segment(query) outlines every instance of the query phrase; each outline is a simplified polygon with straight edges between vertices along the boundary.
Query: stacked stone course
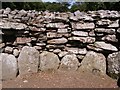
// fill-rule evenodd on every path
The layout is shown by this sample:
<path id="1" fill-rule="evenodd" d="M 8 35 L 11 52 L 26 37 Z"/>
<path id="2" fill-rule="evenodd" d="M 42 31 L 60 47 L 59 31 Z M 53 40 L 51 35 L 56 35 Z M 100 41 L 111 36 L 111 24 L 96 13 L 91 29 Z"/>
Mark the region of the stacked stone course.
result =
<path id="1" fill-rule="evenodd" d="M 120 12 L 118 11 L 101 10 L 97 11 L 93 11 L 83 12 L 77 11 L 73 13 L 69 12 L 64 13 L 44 11 L 39 11 L 31 10 L 27 11 L 23 10 L 13 10 L 13 11 L 9 8 L 5 8 L 7 9 L 1 9 L 0 12 L 0 29 L 1 27 L 0 34 L 1 35 L 0 42 L 1 53 L 0 56 L 0 62 L 4 60 L 6 62 L 1 62 L 6 64 L 2 67 L 3 72 L 4 70 L 4 66 L 9 68 L 8 64 L 9 65 L 10 65 L 11 69 L 16 68 L 11 64 L 6 63 L 10 59 L 5 55 L 12 55 L 14 56 L 16 60 L 18 65 L 17 70 L 16 69 L 14 71 L 14 74 L 12 78 L 16 76 L 19 70 L 19 74 L 23 74 L 24 73 L 41 71 L 55 69 L 73 71 L 79 70 L 99 73 L 106 74 L 106 73 L 111 76 L 115 76 L 119 74 L 120 72 L 120 61 L 119 57 L 120 53 L 119 54 L 120 46 Z M 7 79 L 12 77 L 6 77 L 2 79 Z M 3 77 L 6 73 L 8 72 L 4 72 Z M 13 70 L 9 71 L 11 72 L 12 72 Z M 111 60 L 112 57 L 113 59 Z M 16 63 L 15 61 L 14 64 Z"/>

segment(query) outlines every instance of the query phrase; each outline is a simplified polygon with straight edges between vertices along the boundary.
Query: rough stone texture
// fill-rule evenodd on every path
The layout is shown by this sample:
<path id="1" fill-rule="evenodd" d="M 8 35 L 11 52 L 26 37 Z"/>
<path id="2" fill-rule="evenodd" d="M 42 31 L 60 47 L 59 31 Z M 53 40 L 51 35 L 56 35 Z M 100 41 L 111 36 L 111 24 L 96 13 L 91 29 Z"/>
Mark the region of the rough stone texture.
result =
<path id="1" fill-rule="evenodd" d="M 39 53 L 34 47 L 24 46 L 22 49 L 18 58 L 18 62 L 19 72 L 20 74 L 24 74 L 36 72 L 38 71 L 39 61 Z"/>
<path id="2" fill-rule="evenodd" d="M 80 64 L 78 60 L 79 59 L 77 59 L 75 54 L 70 54 L 72 55 L 66 55 L 62 58 L 61 63 L 59 69 L 60 70 L 71 71 L 75 71 L 79 68 L 78 67 Z"/>
<path id="3" fill-rule="evenodd" d="M 118 42 L 118 38 L 117 40 L 116 35 L 107 35 L 103 37 L 102 40 L 110 42 Z"/>
<path id="4" fill-rule="evenodd" d="M 92 52 L 94 51 L 89 51 L 83 59 L 81 63 L 81 67 L 80 65 L 79 70 L 82 71 L 87 72 L 85 71 L 91 72 L 95 74 L 101 74 L 105 75 L 106 73 L 106 59 L 104 55 L 100 53 Z"/>
<path id="5" fill-rule="evenodd" d="M 103 33 L 114 34 L 115 34 L 115 29 L 111 29 L 99 28 L 95 28 L 95 32 Z"/>
<path id="6" fill-rule="evenodd" d="M 58 68 L 60 62 L 59 59 L 57 55 L 53 53 L 45 51 L 43 51 L 40 55 L 40 67 L 38 68 L 42 71 L 53 70 L 59 69 Z"/>
<path id="7" fill-rule="evenodd" d="M 93 37 L 71 37 L 67 39 L 70 40 L 77 40 L 83 43 L 94 43 L 95 42 L 95 38 Z"/>
<path id="8" fill-rule="evenodd" d="M 95 27 L 94 23 L 83 23 L 85 24 L 81 23 L 75 23 L 77 24 L 73 23 L 72 24 L 72 28 L 77 29 L 94 29 Z"/>
<path id="9" fill-rule="evenodd" d="M 17 60 L 13 55 L 5 53 L 0 53 L 0 67 L 1 67 L 0 70 L 1 71 L 3 72 L 0 74 L 0 80 L 7 80 L 16 78 L 18 72 L 17 61 Z M 1 65 L 2 65 L 3 66 L 1 66 Z"/>
<path id="10" fill-rule="evenodd" d="M 94 45 L 99 48 L 101 48 L 107 50 L 114 51 L 118 51 L 118 49 L 114 46 L 108 43 L 102 42 L 95 42 Z"/>
<path id="11" fill-rule="evenodd" d="M 60 38 L 56 39 L 48 40 L 47 43 L 54 44 L 63 44 L 67 42 L 68 40 L 65 38 Z"/>
<path id="12" fill-rule="evenodd" d="M 12 47 L 7 46 L 5 49 L 5 53 L 12 53 L 13 49 Z"/>
<path id="13" fill-rule="evenodd" d="M 19 55 L 20 51 L 18 49 L 14 49 L 13 51 L 13 55 L 16 57 Z"/>
<path id="14" fill-rule="evenodd" d="M 76 54 L 82 54 L 83 55 L 87 53 L 87 52 L 86 48 L 81 49 L 83 48 L 66 48 L 69 53 Z"/>
<path id="15" fill-rule="evenodd" d="M 120 73 L 120 52 L 116 52 L 116 53 L 109 54 L 108 58 L 107 59 L 107 65 L 108 63 L 107 67 L 107 71 L 108 75 L 114 78 L 118 78 Z"/>
<path id="16" fill-rule="evenodd" d="M 78 36 L 88 36 L 88 32 L 78 31 L 73 31 L 72 34 Z"/>

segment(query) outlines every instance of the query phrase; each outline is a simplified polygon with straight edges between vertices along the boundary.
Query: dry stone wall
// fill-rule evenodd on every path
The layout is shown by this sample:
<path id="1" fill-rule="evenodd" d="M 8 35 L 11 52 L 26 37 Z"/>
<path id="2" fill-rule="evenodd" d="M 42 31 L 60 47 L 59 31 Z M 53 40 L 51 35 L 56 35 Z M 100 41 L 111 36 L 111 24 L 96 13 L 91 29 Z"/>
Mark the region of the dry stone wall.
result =
<path id="1" fill-rule="evenodd" d="M 93 11 L 83 12 L 77 11 L 73 13 L 69 12 L 62 13 L 56 12 L 42 11 L 28 10 L 30 11 L 20 10 L 13 10 L 13 11 L 9 8 L 5 8 L 7 9 L 1 9 L 0 12 L 0 29 L 1 27 L 0 34 L 1 35 L 0 42 L 1 53 L 0 56 L 0 63 L 2 63 L 6 68 L 3 67 L 2 68 L 3 71 L 6 70 L 7 72 L 8 77 L 3 79 L 10 79 L 18 75 L 18 71 L 20 75 L 21 74 L 25 74 L 31 72 L 38 72 L 39 70 L 43 71 L 48 70 L 53 70 L 60 69 L 58 70 L 77 71 L 75 70 L 82 71 L 89 71 L 93 73 L 102 74 L 107 74 L 113 77 L 113 76 L 117 77 L 120 72 L 120 57 L 119 59 L 120 52 L 119 54 L 120 46 L 120 12 L 118 11 L 101 10 L 97 11 Z M 9 67 L 14 70 L 11 70 L 7 71 L 7 68 L 10 68 Z M 14 64 L 16 65 L 16 60 L 18 67 L 14 67 Z M 13 64 L 7 63 L 10 60 Z M 13 59 L 8 57 L 11 57 L 8 55 L 12 55 Z M 10 77 L 9 76 L 10 72 L 12 73 Z"/>

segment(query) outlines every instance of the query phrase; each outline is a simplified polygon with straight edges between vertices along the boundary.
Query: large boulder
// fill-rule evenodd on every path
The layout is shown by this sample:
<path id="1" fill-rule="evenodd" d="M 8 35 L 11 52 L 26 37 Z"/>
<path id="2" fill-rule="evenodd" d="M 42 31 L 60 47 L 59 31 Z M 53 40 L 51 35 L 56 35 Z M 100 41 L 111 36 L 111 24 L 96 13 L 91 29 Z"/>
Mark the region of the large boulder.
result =
<path id="1" fill-rule="evenodd" d="M 75 54 L 70 54 L 72 55 L 67 55 L 62 58 L 61 63 L 59 69 L 60 70 L 71 71 L 75 71 L 79 68 L 78 67 L 80 64 Z"/>
<path id="2" fill-rule="evenodd" d="M 18 70 L 17 63 L 17 59 L 15 58 L 16 57 L 10 54 L 5 53 L 1 53 L 0 56 L 0 80 L 6 80 L 13 79 L 17 76 Z"/>
<path id="3" fill-rule="evenodd" d="M 109 54 L 107 60 L 107 71 L 108 75 L 114 78 L 118 78 L 120 73 L 120 52 L 114 52 L 116 53 Z"/>
<path id="4" fill-rule="evenodd" d="M 57 55 L 53 53 L 45 51 L 43 51 L 40 55 L 40 68 L 38 68 L 42 71 L 54 70 L 58 69 L 59 63 L 60 63 L 59 59 Z"/>
<path id="5" fill-rule="evenodd" d="M 18 58 L 18 62 L 19 72 L 21 74 L 26 74 L 31 72 L 32 73 L 37 72 L 38 71 L 39 59 L 39 52 L 33 47 L 24 46 L 22 49 Z"/>
<path id="6" fill-rule="evenodd" d="M 81 71 L 87 72 L 91 72 L 95 74 L 101 74 L 105 75 L 106 73 L 106 59 L 104 55 L 100 53 L 92 52 L 94 51 L 89 51 L 83 59 L 81 63 L 81 65 L 78 70 Z"/>

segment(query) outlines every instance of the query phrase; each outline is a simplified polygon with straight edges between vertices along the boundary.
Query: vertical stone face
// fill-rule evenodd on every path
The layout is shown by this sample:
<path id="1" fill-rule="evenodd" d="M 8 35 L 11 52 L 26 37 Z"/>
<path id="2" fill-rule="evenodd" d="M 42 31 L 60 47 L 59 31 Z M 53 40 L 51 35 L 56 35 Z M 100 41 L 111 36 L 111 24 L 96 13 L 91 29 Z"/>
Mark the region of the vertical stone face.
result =
<path id="1" fill-rule="evenodd" d="M 38 68 L 42 71 L 53 70 L 59 69 L 58 68 L 60 62 L 58 56 L 56 54 L 49 52 L 45 51 L 41 53 L 40 56 L 40 68 Z"/>
<path id="2" fill-rule="evenodd" d="M 107 59 L 107 63 L 108 65 L 107 66 L 108 70 L 107 71 L 108 75 L 114 78 L 118 78 L 120 73 L 120 52 L 114 52 L 116 53 L 109 54 L 108 58 Z"/>
<path id="3" fill-rule="evenodd" d="M 106 59 L 104 55 L 100 53 L 95 53 L 97 52 L 90 51 L 90 53 L 89 51 L 83 59 L 81 63 L 81 66 L 79 67 L 79 71 L 84 71 L 87 72 L 85 71 L 90 72 L 97 74 L 104 74 L 105 76 L 106 72 Z"/>
<path id="4" fill-rule="evenodd" d="M 60 70 L 71 71 L 75 71 L 79 68 L 78 67 L 80 64 L 78 60 L 79 59 L 77 59 L 75 54 L 70 54 L 72 55 L 67 55 L 62 58 L 61 63 L 59 68 Z"/>
<path id="5" fill-rule="evenodd" d="M 17 75 L 18 71 L 17 60 L 13 55 L 5 53 L 1 53 L 0 56 L 0 73 L 1 71 L 0 76 L 0 80 L 3 79 L 1 80 L 5 80 L 14 79 Z"/>
<path id="6" fill-rule="evenodd" d="M 38 71 L 39 59 L 39 52 L 33 47 L 24 46 L 22 49 L 18 58 L 18 62 L 19 72 L 20 74 L 24 74 L 36 72 Z"/>

